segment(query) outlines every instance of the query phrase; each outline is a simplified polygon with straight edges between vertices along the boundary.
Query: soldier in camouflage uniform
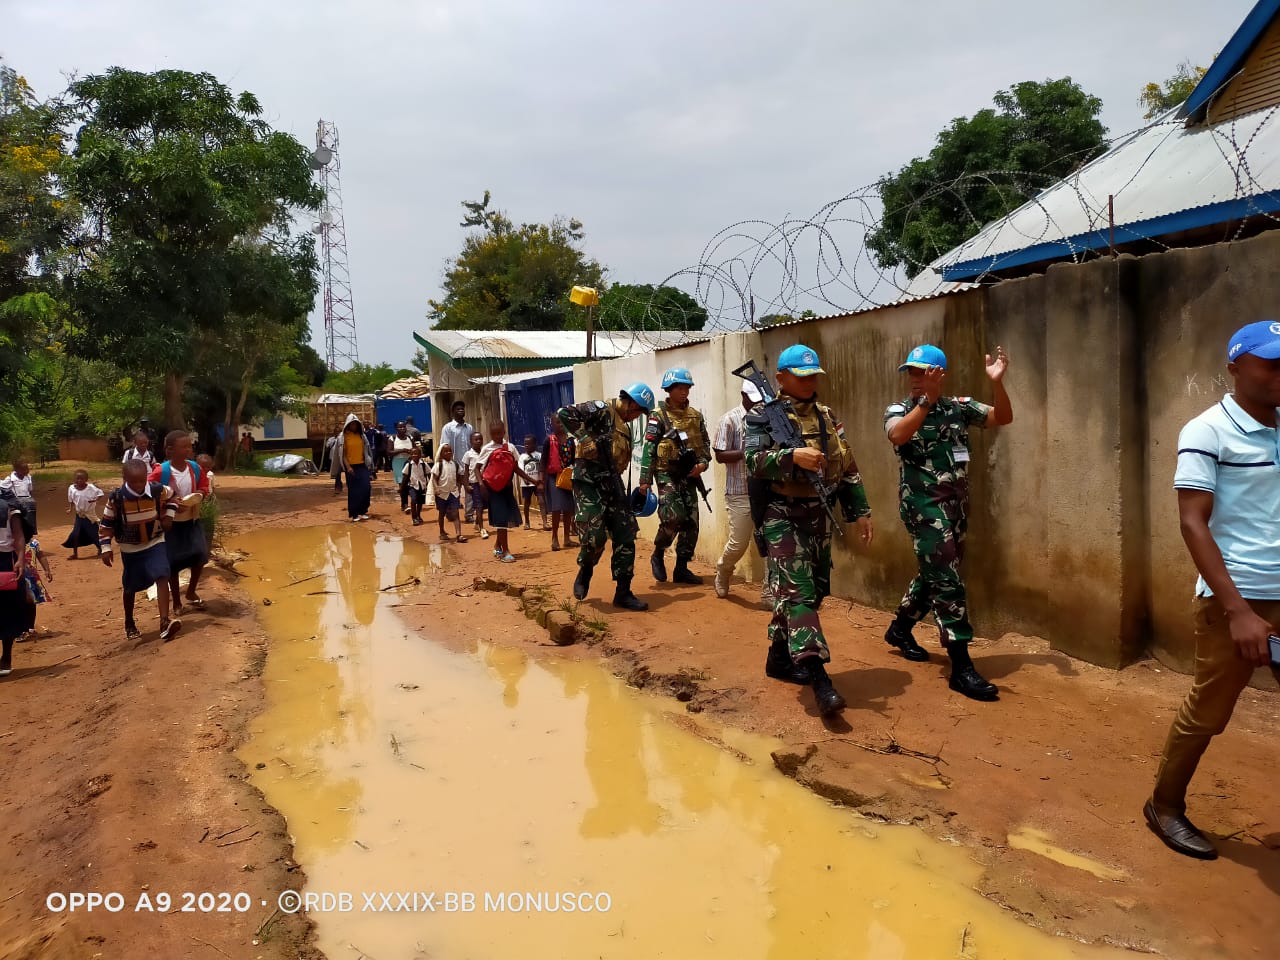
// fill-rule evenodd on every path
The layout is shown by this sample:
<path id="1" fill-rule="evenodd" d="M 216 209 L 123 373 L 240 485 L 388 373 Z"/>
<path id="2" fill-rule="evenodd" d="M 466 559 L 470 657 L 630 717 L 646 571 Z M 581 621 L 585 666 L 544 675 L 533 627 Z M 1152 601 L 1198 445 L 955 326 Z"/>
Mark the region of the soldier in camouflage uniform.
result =
<path id="1" fill-rule="evenodd" d="M 920 570 L 908 588 L 885 635 L 886 642 L 898 648 L 907 659 L 922 662 L 930 657 L 911 635 L 914 625 L 932 611 L 952 666 L 949 687 L 975 700 L 995 700 L 999 690 L 976 671 L 967 649 L 974 635 L 967 613 L 965 589 L 960 570 L 967 527 L 968 493 L 968 428 L 1004 425 L 1012 421 L 1012 407 L 1002 382 L 1009 360 L 1003 348 L 997 347 L 996 359 L 986 356 L 986 372 L 993 384 L 994 407 L 967 397 L 942 397 L 947 357 L 938 347 L 927 344 L 915 347 L 898 370 L 907 372 L 911 395 L 889 406 L 884 414 L 886 432 L 901 461 L 900 515 L 912 539 Z"/>
<path id="2" fill-rule="evenodd" d="M 801 344 L 784 349 L 778 361 L 779 398 L 789 404 L 788 415 L 802 433 L 806 445 L 792 449 L 775 447 L 760 407 L 744 418 L 746 428 L 745 453 L 748 476 L 771 482 L 762 530 L 775 580 L 774 614 L 768 629 L 770 644 L 765 673 L 772 678 L 813 685 L 818 710 L 824 715 L 835 713 L 846 706 L 824 669 L 830 656 L 817 611 L 830 589 L 832 535 L 826 511 L 804 472 L 819 472 L 834 489 L 846 520 L 856 523 L 864 544 L 872 542 L 873 527 L 864 488 L 842 426 L 830 408 L 818 402 L 816 375 L 822 373 L 816 353 Z"/>
<path id="3" fill-rule="evenodd" d="M 689 391 L 694 384 L 689 370 L 677 367 L 666 370 L 661 384 L 669 398 L 659 404 L 647 427 L 640 473 L 640 490 L 645 495 L 656 476 L 659 499 L 659 528 L 654 540 L 651 570 L 657 582 L 666 582 L 665 550 L 674 542 L 676 563 L 672 575 L 673 583 L 700 584 L 704 581 L 687 567 L 694 554 L 699 534 L 700 518 L 698 506 L 698 494 L 693 481 L 704 473 L 709 465 L 710 443 L 703 415 L 689 404 Z M 686 447 L 694 464 L 686 477 L 676 480 L 671 469 Z M 673 429 L 681 436 L 680 442 L 666 437 Z"/>
<path id="4" fill-rule="evenodd" d="M 594 568 L 602 556 L 606 539 L 613 539 L 611 566 L 616 586 L 613 604 L 624 609 L 643 611 L 649 607 L 631 591 L 635 556 L 635 540 L 638 529 L 619 476 L 630 466 L 633 446 L 629 423 L 653 408 L 653 392 L 647 385 L 637 382 L 627 387 L 611 401 L 591 401 L 563 407 L 556 414 L 564 427 L 577 438 L 573 478 L 573 488 L 576 504 L 576 522 L 580 537 L 579 570 L 573 586 L 573 594 L 579 601 L 586 597 Z"/>

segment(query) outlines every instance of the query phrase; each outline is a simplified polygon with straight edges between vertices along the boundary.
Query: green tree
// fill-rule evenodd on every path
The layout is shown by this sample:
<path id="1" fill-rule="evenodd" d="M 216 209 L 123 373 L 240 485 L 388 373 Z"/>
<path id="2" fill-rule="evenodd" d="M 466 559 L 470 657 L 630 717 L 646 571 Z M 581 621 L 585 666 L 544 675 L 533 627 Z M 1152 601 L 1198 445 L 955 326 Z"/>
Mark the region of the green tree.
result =
<path id="1" fill-rule="evenodd" d="M 323 385 L 325 391 L 331 393 L 356 394 L 376 392 L 395 380 L 417 376 L 420 371 L 405 369 L 395 369 L 388 363 L 384 362 L 375 366 L 359 363 L 352 366 L 349 370 L 340 372 L 330 372 Z"/>
<path id="2" fill-rule="evenodd" d="M 595 310 L 595 324 L 597 329 L 609 331 L 626 330 L 702 330 L 707 319 L 707 312 L 694 298 L 681 289 L 667 285 L 629 284 L 615 284 L 602 294 L 599 305 Z M 578 318 L 568 325 L 572 328 L 585 328 L 584 319 Z"/>
<path id="3" fill-rule="evenodd" d="M 558 217 L 547 224 L 515 224 L 502 212 L 488 209 L 490 197 L 487 190 L 482 201 L 463 203 L 468 212 L 461 225 L 479 229 L 465 238 L 461 252 L 447 265 L 443 281 L 444 297 L 428 302 L 428 318 L 436 329 L 462 329 L 563 330 L 571 314 L 568 292 L 575 284 L 605 289 L 605 268 L 582 253 L 583 226 L 580 221 Z"/>
<path id="4" fill-rule="evenodd" d="M 422 347 L 418 347 L 415 352 L 411 360 L 411 366 L 417 373 L 422 374 L 429 372 L 429 358 L 427 353 Z"/>
<path id="5" fill-rule="evenodd" d="M 1145 108 L 1144 119 L 1152 119 L 1184 103 L 1207 72 L 1207 68 L 1193 65 L 1190 60 L 1185 60 L 1176 67 L 1175 73 L 1161 83 L 1152 82 L 1145 85 L 1137 100 L 1138 105 Z"/>
<path id="6" fill-rule="evenodd" d="M 61 118 L 56 107 L 38 101 L 26 80 L 0 61 L 0 451 L 25 443 L 46 450 L 52 439 L 46 422 L 33 419 L 50 360 L 51 334 L 62 329 L 64 311 L 60 297 L 58 273 L 78 218 L 75 204 L 67 200 L 58 182 L 66 160 Z"/>
<path id="7" fill-rule="evenodd" d="M 884 176 L 877 185 L 884 212 L 878 226 L 868 235 L 867 244 L 880 268 L 903 267 L 908 277 L 914 276 L 930 262 L 978 232 L 984 225 L 1003 216 L 1105 150 L 1106 129 L 1098 119 L 1103 103 L 1085 92 L 1069 78 L 1040 82 L 1026 81 L 995 93 L 995 108 L 982 109 L 969 118 L 958 118 L 939 134 L 929 156 L 915 159 L 895 173 Z"/>
<path id="8" fill-rule="evenodd" d="M 165 425 L 182 425 L 182 385 L 203 364 L 198 347 L 225 327 L 228 316 L 279 316 L 280 305 L 299 291 L 280 287 L 281 277 L 297 277 L 293 267 L 310 256 L 311 237 L 290 237 L 293 209 L 317 207 L 321 196 L 312 182 L 307 150 L 291 136 L 273 130 L 261 119 L 262 107 L 250 93 L 235 95 L 211 75 L 169 70 L 149 74 L 115 68 L 76 81 L 69 88 L 71 114 L 81 123 L 66 180 L 86 212 L 89 229 L 86 263 L 72 284 L 73 302 L 85 325 L 79 346 L 133 370 L 149 366 L 165 373 Z M 272 256 L 283 261 L 272 268 L 263 263 Z"/>

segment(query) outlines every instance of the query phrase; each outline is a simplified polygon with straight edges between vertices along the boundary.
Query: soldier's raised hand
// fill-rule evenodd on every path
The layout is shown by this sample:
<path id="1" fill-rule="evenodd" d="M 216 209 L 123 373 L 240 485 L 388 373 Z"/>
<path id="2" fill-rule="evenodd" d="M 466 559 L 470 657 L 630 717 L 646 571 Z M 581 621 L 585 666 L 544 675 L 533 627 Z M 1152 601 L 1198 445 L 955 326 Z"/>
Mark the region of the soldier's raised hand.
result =
<path id="1" fill-rule="evenodd" d="M 990 380 L 997 382 L 1001 380 L 1007 371 L 1008 363 L 1008 357 L 1003 347 L 998 345 L 996 346 L 996 357 L 994 362 L 990 354 L 985 355 L 986 372 Z"/>
<path id="2" fill-rule="evenodd" d="M 924 394 L 927 401 L 932 405 L 937 402 L 942 393 L 943 382 L 946 376 L 946 370 L 939 366 L 929 366 L 924 373 L 923 386 Z"/>

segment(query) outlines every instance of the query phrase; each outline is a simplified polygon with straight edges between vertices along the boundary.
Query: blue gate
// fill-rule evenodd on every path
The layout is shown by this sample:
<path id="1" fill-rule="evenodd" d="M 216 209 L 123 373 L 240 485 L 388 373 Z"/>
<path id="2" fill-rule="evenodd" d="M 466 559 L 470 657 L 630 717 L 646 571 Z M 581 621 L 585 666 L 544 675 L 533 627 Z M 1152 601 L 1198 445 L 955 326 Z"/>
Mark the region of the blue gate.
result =
<path id="1" fill-rule="evenodd" d="M 539 448 L 550 430 L 550 416 L 560 407 L 574 402 L 572 370 L 557 373 L 506 384 L 505 410 L 509 439 L 518 446 L 522 444 L 524 437 L 533 433 Z"/>

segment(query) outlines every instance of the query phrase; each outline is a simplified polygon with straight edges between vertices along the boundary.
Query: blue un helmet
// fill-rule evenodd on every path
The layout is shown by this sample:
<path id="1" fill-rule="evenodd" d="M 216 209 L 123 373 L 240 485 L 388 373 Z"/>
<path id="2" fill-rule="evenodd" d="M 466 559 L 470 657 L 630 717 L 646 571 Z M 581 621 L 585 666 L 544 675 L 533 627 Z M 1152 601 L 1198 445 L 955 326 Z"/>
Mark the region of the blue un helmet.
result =
<path id="1" fill-rule="evenodd" d="M 638 487 L 630 494 L 630 507 L 635 517 L 648 517 L 656 512 L 658 505 L 658 498 L 651 488 L 644 493 Z"/>
<path id="2" fill-rule="evenodd" d="M 778 372 L 788 372 L 803 377 L 810 376 L 824 372 L 820 365 L 816 351 L 802 344 L 795 344 L 782 351 L 778 358 L 777 367 Z"/>
<path id="3" fill-rule="evenodd" d="M 667 370 L 664 374 L 661 383 L 662 388 L 669 391 L 674 385 L 686 385 L 690 387 L 694 386 L 694 382 L 688 369 L 681 367 L 674 367 Z"/>
<path id="4" fill-rule="evenodd" d="M 621 393 L 631 399 L 647 412 L 652 410 L 654 406 L 654 393 L 647 384 L 637 381 L 624 388 Z"/>
<path id="5" fill-rule="evenodd" d="M 898 368 L 899 372 L 912 368 L 926 369 L 930 367 L 938 367 L 946 370 L 947 362 L 945 354 L 941 349 L 931 344 L 922 344 L 912 349 L 907 358 Z"/>

